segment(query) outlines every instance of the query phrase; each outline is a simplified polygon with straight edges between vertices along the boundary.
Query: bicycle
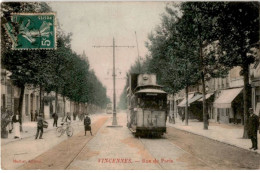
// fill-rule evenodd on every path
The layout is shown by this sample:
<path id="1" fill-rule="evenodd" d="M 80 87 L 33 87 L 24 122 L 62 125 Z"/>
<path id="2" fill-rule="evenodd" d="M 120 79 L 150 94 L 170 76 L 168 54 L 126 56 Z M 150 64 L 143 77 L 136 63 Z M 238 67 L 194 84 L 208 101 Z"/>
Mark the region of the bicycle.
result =
<path id="1" fill-rule="evenodd" d="M 56 132 L 56 136 L 58 137 L 62 136 L 65 132 L 66 130 L 67 136 L 71 137 L 73 134 L 73 129 L 70 125 L 70 123 L 62 123 L 61 126 L 57 127 Z"/>

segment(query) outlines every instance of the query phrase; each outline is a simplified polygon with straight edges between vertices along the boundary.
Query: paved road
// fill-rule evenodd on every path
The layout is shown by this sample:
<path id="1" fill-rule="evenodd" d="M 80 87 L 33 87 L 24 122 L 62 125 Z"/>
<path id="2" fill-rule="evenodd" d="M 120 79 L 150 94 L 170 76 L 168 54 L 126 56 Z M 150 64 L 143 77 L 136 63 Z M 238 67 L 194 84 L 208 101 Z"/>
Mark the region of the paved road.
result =
<path id="1" fill-rule="evenodd" d="M 234 169 L 238 170 L 243 169 L 260 169 L 260 154 L 236 147 L 213 140 L 200 136 L 196 135 L 169 127 L 171 128 L 167 128 L 168 132 L 165 136 L 169 141 L 180 148 L 193 156 L 202 160 L 205 164 L 210 165 L 212 169 Z"/>
<path id="2" fill-rule="evenodd" d="M 161 138 L 135 138 L 126 127 L 126 116 L 124 113 L 118 114 L 118 123 L 123 127 L 107 127 L 111 124 L 112 116 L 101 116 L 92 124 L 94 135 L 93 137 L 89 135 L 85 136 L 82 130 L 71 138 L 60 143 L 46 152 L 35 158 L 35 162 L 27 163 L 17 169 L 21 169 L 103 169 L 110 170 L 112 169 L 123 170 L 139 169 L 137 170 L 151 169 L 155 170 L 160 169 L 207 169 L 259 169 L 260 161 L 260 155 L 215 141 L 211 140 L 207 138 L 181 131 L 171 127 L 168 128 L 168 132 Z"/>

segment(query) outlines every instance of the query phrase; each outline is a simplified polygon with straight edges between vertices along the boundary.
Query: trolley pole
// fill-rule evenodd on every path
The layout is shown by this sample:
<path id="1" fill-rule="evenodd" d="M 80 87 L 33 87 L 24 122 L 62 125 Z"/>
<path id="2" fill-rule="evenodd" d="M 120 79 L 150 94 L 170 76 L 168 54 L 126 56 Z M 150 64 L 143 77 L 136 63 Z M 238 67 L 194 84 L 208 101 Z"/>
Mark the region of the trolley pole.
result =
<path id="1" fill-rule="evenodd" d="M 95 48 L 108 47 L 112 47 L 113 49 L 113 75 L 112 73 L 113 79 L 113 117 L 112 126 L 116 126 L 118 125 L 117 123 L 117 119 L 116 114 L 117 116 L 116 107 L 116 81 L 115 66 L 115 48 L 117 47 L 121 47 L 134 48 L 134 46 L 119 46 L 115 45 L 115 40 L 113 37 L 113 45 L 111 46 L 92 46 Z"/>

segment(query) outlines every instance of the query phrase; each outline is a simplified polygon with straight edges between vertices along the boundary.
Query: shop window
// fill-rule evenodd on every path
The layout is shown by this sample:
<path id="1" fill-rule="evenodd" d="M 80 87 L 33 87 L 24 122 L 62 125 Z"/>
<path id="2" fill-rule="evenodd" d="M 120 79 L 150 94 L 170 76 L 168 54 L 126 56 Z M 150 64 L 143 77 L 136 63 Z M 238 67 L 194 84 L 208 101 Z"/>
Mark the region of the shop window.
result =
<path id="1" fill-rule="evenodd" d="M 230 109 L 228 107 L 226 110 L 226 116 L 230 116 Z"/>
<path id="2" fill-rule="evenodd" d="M 260 102 L 260 95 L 256 95 L 256 102 Z"/>
<path id="3" fill-rule="evenodd" d="M 220 116 L 220 110 L 221 109 L 217 108 L 217 115 Z"/>

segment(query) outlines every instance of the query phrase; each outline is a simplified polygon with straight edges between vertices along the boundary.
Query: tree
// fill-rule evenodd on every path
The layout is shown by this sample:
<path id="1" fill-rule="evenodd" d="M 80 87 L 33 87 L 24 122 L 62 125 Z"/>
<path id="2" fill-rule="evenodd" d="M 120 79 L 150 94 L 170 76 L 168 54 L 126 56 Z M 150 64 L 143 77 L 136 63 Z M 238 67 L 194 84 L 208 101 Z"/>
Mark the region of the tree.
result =
<path id="1" fill-rule="evenodd" d="M 24 94 L 25 84 L 30 84 L 34 83 L 35 76 L 37 65 L 37 61 L 33 61 L 41 56 L 42 51 L 33 51 L 35 52 L 27 51 L 15 51 L 11 49 L 12 43 L 6 32 L 1 32 L 1 53 L 2 57 L 1 62 L 4 68 L 12 72 L 10 77 L 12 80 L 14 85 L 20 88 L 20 95 L 19 99 L 18 112 L 21 117 L 23 102 L 23 98 Z M 41 2 L 33 2 L 35 3 L 27 2 L 5 2 L 1 4 L 2 6 L 2 12 L 1 19 L 3 24 L 7 22 L 12 23 L 15 27 L 17 29 L 14 23 L 11 22 L 11 13 L 34 12 L 50 12 L 51 8 L 45 3 Z M 5 31 L 3 25 L 1 25 L 2 31 Z"/>
<path id="2" fill-rule="evenodd" d="M 243 75 L 244 83 L 243 97 L 244 117 L 244 129 L 243 138 L 248 138 L 247 132 L 248 124 L 248 120 L 249 114 L 248 109 L 250 105 L 250 95 L 249 72 L 249 65 L 255 62 L 255 57 L 250 52 L 255 48 L 259 48 L 259 2 L 227 2 L 219 4 L 218 8 L 215 32 L 221 48 L 220 62 L 226 66 L 231 68 L 236 66 L 240 66 L 242 68 L 241 75 Z"/>
<path id="3" fill-rule="evenodd" d="M 188 86 L 199 83 L 198 79 L 200 78 L 200 83 L 202 84 L 203 104 L 203 113 L 204 129 L 208 129 L 208 117 L 207 106 L 205 97 L 206 93 L 205 88 L 205 81 L 215 77 L 224 77 L 228 73 L 228 68 L 217 62 L 219 62 L 218 46 L 214 36 L 214 28 L 216 21 L 216 17 L 212 15 L 212 10 L 217 6 L 216 3 L 194 2 L 185 2 L 178 5 L 170 5 L 166 7 L 166 13 L 162 17 L 162 22 L 160 26 L 155 29 L 155 34 L 150 35 L 149 38 L 150 44 L 147 44 L 147 46 L 152 58 L 150 63 L 150 69 L 156 73 L 159 78 L 160 83 L 166 86 L 166 90 L 169 92 L 176 93 L 181 89 L 185 88 L 186 92 L 186 100 L 187 98 Z M 187 123 L 187 110 L 188 104 L 186 101 L 186 125 Z"/>

